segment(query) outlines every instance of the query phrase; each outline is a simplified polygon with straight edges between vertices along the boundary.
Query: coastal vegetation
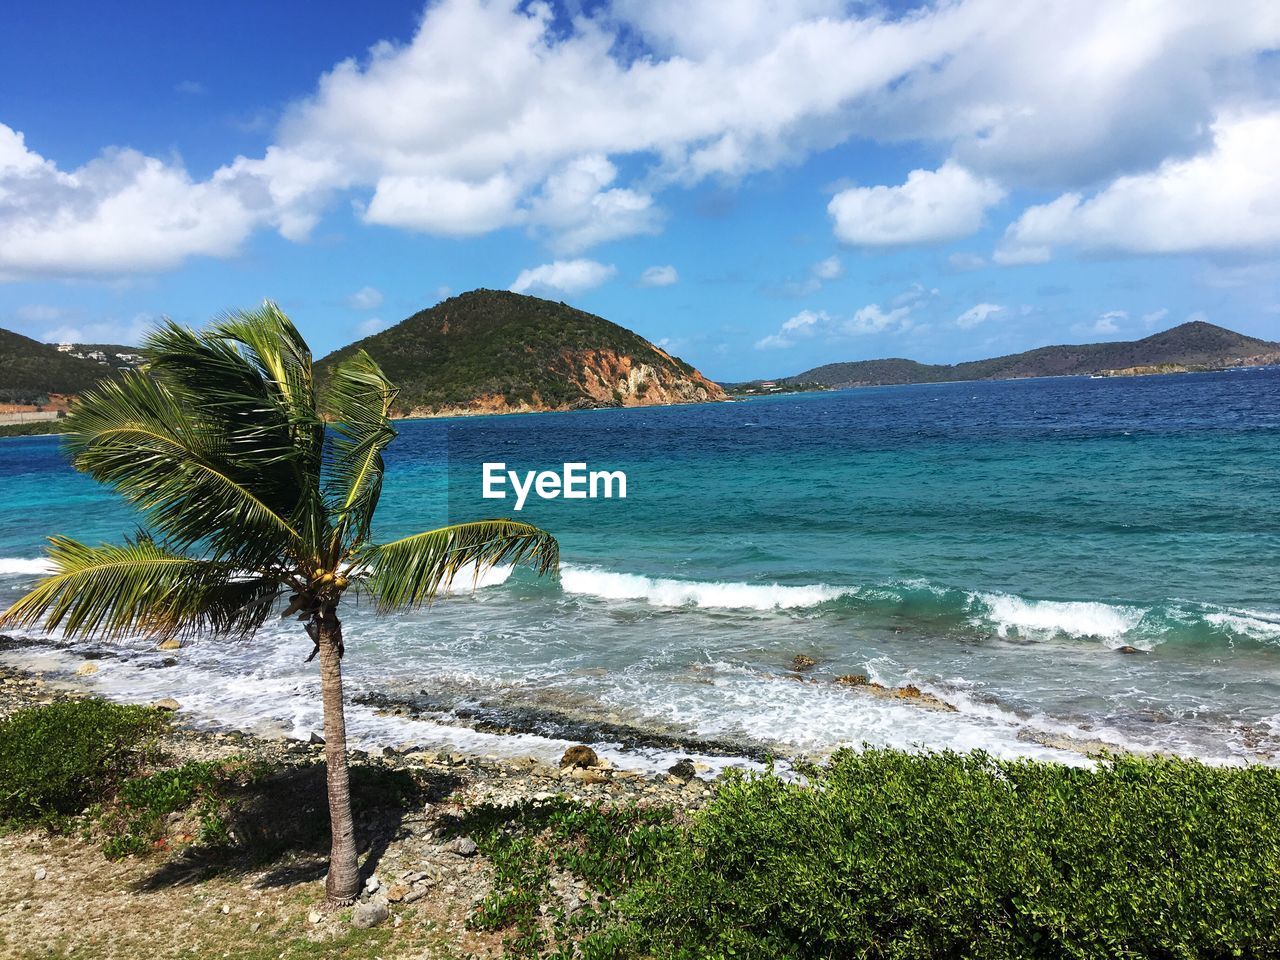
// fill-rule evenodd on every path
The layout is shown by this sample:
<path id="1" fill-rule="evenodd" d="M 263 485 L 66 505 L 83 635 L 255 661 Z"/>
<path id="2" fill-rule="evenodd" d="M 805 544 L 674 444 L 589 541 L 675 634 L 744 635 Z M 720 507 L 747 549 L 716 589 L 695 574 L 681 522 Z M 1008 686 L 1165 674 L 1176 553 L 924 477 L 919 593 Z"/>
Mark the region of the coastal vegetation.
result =
<path id="1" fill-rule="evenodd" d="M 0 329 L 0 403 L 15 404 L 32 404 L 48 399 L 49 394 L 77 394 L 88 390 L 113 370 L 91 360 L 74 357 L 58 351 L 56 347 L 35 340 L 5 329 Z"/>
<path id="2" fill-rule="evenodd" d="M 66 421 L 64 417 L 59 419 L 34 421 L 22 423 L 0 425 L 0 438 L 8 437 L 54 435 L 64 433 L 66 429 Z"/>
<path id="3" fill-rule="evenodd" d="M 721 385 L 627 328 L 564 304 L 506 291 L 477 289 L 448 299 L 386 330 L 341 348 L 315 363 L 322 392 L 337 365 L 362 350 L 371 355 L 400 389 L 392 412 L 394 416 L 551 410 L 716 400 L 726 396 L 803 392 L 866 385 L 885 385 L 1077 375 L 1123 376 L 1227 369 L 1237 366 L 1280 362 L 1280 343 L 1246 336 L 1202 321 L 1189 322 L 1136 341 L 1048 346 L 1010 355 L 955 364 L 927 364 L 899 357 L 826 364 L 793 376 Z M 36 405 L 53 396 L 74 396 L 142 361 L 133 348 L 98 344 L 76 345 L 71 353 L 0 328 L 0 403 Z M 0 428 L 0 437 L 61 432 L 56 421 Z"/>
<path id="4" fill-rule="evenodd" d="M 671 356 L 637 334 L 617 324 L 561 303 L 511 292 L 480 289 L 456 296 L 415 314 L 394 327 L 343 348 L 317 362 L 317 371 L 323 385 L 342 361 L 362 350 L 373 357 L 400 389 L 395 411 L 416 414 L 454 410 L 497 413 L 504 410 L 615 406 L 723 398 L 721 390 L 684 361 Z"/>
<path id="5" fill-rule="evenodd" d="M 620 794 L 607 783 L 594 799 L 574 798 L 593 778 L 564 780 L 557 793 L 520 788 L 504 802 L 469 801 L 459 765 L 365 758 L 353 768 L 352 784 L 364 817 L 380 811 L 383 837 L 403 833 L 411 820 L 436 811 L 421 832 L 446 860 L 483 882 L 452 895 L 421 872 L 389 872 L 385 842 L 370 852 L 369 872 L 394 877 L 385 891 L 397 916 L 410 921 L 423 906 L 444 898 L 475 935 L 498 938 L 505 956 L 569 958 L 866 958 L 1263 957 L 1280 951 L 1274 904 L 1280 901 L 1280 771 L 1267 767 L 1219 768 L 1173 758 L 1097 757 L 1093 768 L 994 759 L 984 753 L 840 751 L 823 764 L 723 776 L 706 804 L 686 805 L 680 784 L 660 794 L 645 786 Z M 155 710 L 87 700 L 18 711 L 0 728 L 0 770 L 28 784 L 51 783 L 59 805 L 53 818 L 8 794 L 0 798 L 4 823 L 81 830 L 96 841 L 91 855 L 146 862 L 150 878 L 126 897 L 141 897 L 168 884 L 197 882 L 222 890 L 220 878 L 308 876 L 297 854 L 319 848 L 324 810 L 313 795 L 323 776 L 312 754 L 291 760 L 258 744 L 253 761 L 231 757 L 178 761 L 155 752 L 155 735 L 169 725 Z M 32 753 L 36 730 L 74 757 L 109 759 L 73 767 L 93 775 L 101 792 L 68 797 L 42 769 L 55 761 Z M 382 926 L 377 953 L 386 958 L 417 955 L 422 925 Z M 304 928 L 284 925 L 272 938 L 276 954 L 320 949 Z M 367 939 L 335 930 L 324 956 L 358 956 Z M 228 948 L 226 936 L 211 928 L 194 956 L 217 956 Z M 513 767 L 491 774 L 510 792 Z M 441 877 L 462 877 L 447 865 Z"/>
<path id="6" fill-rule="evenodd" d="M 351 811 L 341 664 L 346 647 L 337 608 L 349 590 L 362 590 L 384 611 L 425 604 L 461 570 L 529 561 L 543 574 L 556 568 L 559 550 L 553 537 L 532 526 L 506 521 L 483 521 L 449 526 L 380 544 L 372 539 L 373 516 L 382 490 L 383 452 L 396 435 L 388 420 L 397 392 L 368 354 L 355 352 L 330 371 L 324 406 L 318 401 L 309 348 L 291 321 L 271 302 L 257 310 L 232 314 L 199 332 L 168 321 L 150 336 L 142 349 L 147 372 L 125 371 L 84 394 L 67 420 L 67 445 L 75 467 L 116 490 L 144 514 L 150 529 L 121 544 L 92 546 L 54 535 L 47 552 L 53 571 L 0 617 L 3 627 L 39 626 L 75 637 L 146 636 L 162 640 L 188 633 L 247 638 L 285 603 L 284 615 L 301 621 L 320 663 L 332 848 L 326 893 L 334 904 L 351 902 L 358 890 L 357 840 Z"/>
<path id="7" fill-rule="evenodd" d="M 0 721 L 0 825 L 12 828 L 39 825 L 58 827 L 81 813 L 93 801 L 113 791 L 155 757 L 155 737 L 166 728 L 166 719 L 155 709 L 114 704 L 99 699 L 52 704 L 19 712 Z"/>
<path id="8" fill-rule="evenodd" d="M 815 383 L 835 388 L 865 385 L 883 385 L 1056 376 L 1077 376 L 1140 368 L 1149 373 L 1172 372 L 1189 369 L 1206 370 L 1280 362 L 1280 343 L 1249 337 L 1203 321 L 1192 321 L 1136 341 L 1048 346 L 1006 356 L 954 364 L 927 364 L 900 358 L 831 363 L 776 381 L 780 387 L 789 388 L 791 384 Z"/>
<path id="9" fill-rule="evenodd" d="M 730 396 L 749 396 L 778 395 L 811 392 L 820 392 L 833 389 L 829 386 L 819 383 L 788 380 L 781 382 L 756 380 L 734 383 L 722 383 L 723 387 Z"/>
<path id="10" fill-rule="evenodd" d="M 340 364 L 363 351 L 369 353 L 399 388 L 392 414 L 398 416 L 444 413 L 483 413 L 647 405 L 724 399 L 723 389 L 690 366 L 627 328 L 561 303 L 507 291 L 479 289 L 453 297 L 413 315 L 391 328 L 341 348 L 315 363 L 316 376 L 323 394 Z M 47 401 L 49 394 L 68 397 L 84 393 L 104 378 L 143 365 L 143 351 L 114 345 L 75 344 L 64 350 L 0 329 L 0 403 L 31 405 Z M 23 426 L 23 430 L 0 430 L 0 436 L 57 432 L 55 425 Z"/>
<path id="11" fill-rule="evenodd" d="M 964 957 L 997 960 L 1070 957 L 1272 957 L 1280 947 L 1274 907 L 1280 902 L 1280 771 L 1268 768 L 1221 769 L 1179 759 L 1124 757 L 1101 759 L 1094 770 L 1027 761 L 999 761 L 982 753 L 912 753 L 875 749 L 839 752 L 825 765 L 807 767 L 803 783 L 776 775 L 729 775 L 710 804 L 684 824 L 655 810 L 588 808 L 555 800 L 529 804 L 516 811 L 480 810 L 467 821 L 502 880 L 471 921 L 510 929 L 512 949 L 525 956 L 704 958 Z M 585 881 L 596 895 L 589 908 L 542 924 L 551 897 L 551 879 L 562 872 Z"/>

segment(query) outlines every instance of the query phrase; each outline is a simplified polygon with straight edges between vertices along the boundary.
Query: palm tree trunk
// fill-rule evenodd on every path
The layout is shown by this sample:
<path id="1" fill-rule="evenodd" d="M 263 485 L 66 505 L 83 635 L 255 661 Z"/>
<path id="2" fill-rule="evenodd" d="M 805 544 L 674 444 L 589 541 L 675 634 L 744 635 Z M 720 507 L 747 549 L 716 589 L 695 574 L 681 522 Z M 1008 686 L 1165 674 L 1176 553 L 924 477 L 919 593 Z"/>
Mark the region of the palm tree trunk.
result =
<path id="1" fill-rule="evenodd" d="M 354 823 L 351 808 L 340 652 L 342 644 L 341 624 L 333 612 L 329 611 L 321 615 L 317 624 L 323 707 L 323 722 L 327 768 L 327 786 L 332 838 L 329 870 L 326 881 L 326 892 L 329 902 L 336 905 L 345 905 L 353 902 L 359 891 L 359 877 Z"/>

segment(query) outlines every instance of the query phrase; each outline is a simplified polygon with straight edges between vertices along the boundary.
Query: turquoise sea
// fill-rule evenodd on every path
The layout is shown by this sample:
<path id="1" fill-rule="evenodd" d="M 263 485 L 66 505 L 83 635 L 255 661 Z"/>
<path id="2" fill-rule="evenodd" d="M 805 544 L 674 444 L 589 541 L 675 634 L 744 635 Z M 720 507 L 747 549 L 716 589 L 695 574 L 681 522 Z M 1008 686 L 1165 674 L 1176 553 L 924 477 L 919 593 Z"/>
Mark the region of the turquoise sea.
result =
<path id="1" fill-rule="evenodd" d="M 564 566 L 558 580 L 538 582 L 525 571 L 493 571 L 422 612 L 377 619 L 365 605 L 347 611 L 347 671 L 356 702 L 348 716 L 355 737 L 369 745 L 406 744 L 554 755 L 569 741 L 592 740 L 612 755 L 660 765 L 687 753 L 720 765 L 741 754 L 818 754 L 844 744 L 924 745 L 1076 760 L 1068 739 L 1233 761 L 1277 762 L 1280 751 L 1280 368 L 1125 379 L 1072 378 L 875 388 L 694 406 L 406 422 L 390 456 L 377 532 L 388 539 L 451 520 L 510 514 L 545 526 L 561 538 Z M 281 621 L 247 644 L 203 639 L 172 655 L 129 642 L 109 646 L 92 681 L 110 695 L 139 701 L 172 694 L 202 724 L 247 725 L 304 737 L 320 727 L 315 666 L 302 664 L 311 644 L 296 623 Z M 54 437 L 0 441 L 0 591 L 8 602 L 38 573 L 42 539 L 55 531 L 94 541 L 130 533 L 138 521 L 109 492 L 70 470 Z M 487 460 L 525 471 L 576 461 L 627 473 L 627 499 L 532 501 L 517 515 L 512 500 L 481 500 L 481 464 Z M 885 685 L 913 684 L 955 707 L 946 713 L 835 684 L 835 676 L 860 673 Z M 13 648 L 3 656 L 73 670 L 79 657 L 57 647 Z M 803 674 L 790 669 L 797 653 L 817 661 Z M 387 703 L 406 705 L 416 716 L 386 714 Z"/>

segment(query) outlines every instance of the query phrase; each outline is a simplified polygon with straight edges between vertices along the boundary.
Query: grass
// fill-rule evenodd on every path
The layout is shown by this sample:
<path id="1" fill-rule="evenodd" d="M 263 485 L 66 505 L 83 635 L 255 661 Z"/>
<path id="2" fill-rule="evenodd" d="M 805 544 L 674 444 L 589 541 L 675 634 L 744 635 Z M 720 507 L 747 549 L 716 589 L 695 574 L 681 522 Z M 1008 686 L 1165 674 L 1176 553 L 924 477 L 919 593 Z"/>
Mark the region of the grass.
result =
<path id="1" fill-rule="evenodd" d="M 454 957 L 459 930 L 446 930 L 422 908 L 402 913 L 403 924 L 359 931 L 350 925 L 350 910 L 328 914 L 318 926 L 308 920 L 309 911 L 321 906 L 329 838 L 323 764 L 311 760 L 272 764 L 236 758 L 167 765 L 158 738 L 168 727 L 166 715 L 154 710 L 89 699 L 23 709 L 0 723 L 0 784 L 8 833 L 0 833 L 0 956 L 64 956 L 112 960 L 154 953 L 158 943 L 187 958 L 285 958 Z M 363 854 L 376 865 L 404 815 L 445 797 L 459 784 L 449 775 L 357 764 L 351 773 Z M 32 880 L 36 868 L 47 869 L 48 879 Z"/>
<path id="2" fill-rule="evenodd" d="M 321 926 L 313 926 L 306 917 L 322 894 L 317 888 L 297 891 L 276 905 L 280 911 L 247 911 L 224 916 L 217 907 L 223 896 L 204 897 L 195 893 L 169 899 L 163 906 L 151 900 L 141 906 L 124 897 L 112 913 L 113 926 L 127 925 L 127 937 L 111 933 L 91 941 L 66 935 L 50 938 L 0 939 L 0 954 L 31 960 L 56 956 L 80 960 L 125 960 L 137 956 L 179 956 L 196 960 L 354 960 L 410 958 L 417 960 L 464 960 L 445 932 L 432 920 L 410 920 L 398 928 L 388 925 L 362 930 L 349 925 L 350 909 L 328 915 Z M 238 890 L 217 890 L 227 897 L 234 897 Z"/>

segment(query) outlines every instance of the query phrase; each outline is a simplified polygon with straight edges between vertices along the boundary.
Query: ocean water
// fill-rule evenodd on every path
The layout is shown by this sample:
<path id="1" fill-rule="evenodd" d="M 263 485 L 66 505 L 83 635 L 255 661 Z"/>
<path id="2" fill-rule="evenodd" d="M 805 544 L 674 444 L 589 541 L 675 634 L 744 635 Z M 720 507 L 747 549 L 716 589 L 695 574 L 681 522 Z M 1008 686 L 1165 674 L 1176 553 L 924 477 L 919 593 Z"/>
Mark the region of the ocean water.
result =
<path id="1" fill-rule="evenodd" d="M 368 746 L 403 743 L 553 756 L 568 742 L 586 739 L 617 759 L 658 766 L 690 754 L 719 766 L 745 756 L 811 754 L 863 743 L 962 749 L 1080 762 L 1073 742 L 1198 756 L 1215 762 L 1276 761 L 1280 754 L 1280 369 L 1123 379 L 1076 378 L 875 388 L 694 406 L 407 422 L 392 449 L 376 531 L 388 539 L 453 520 L 512 515 L 543 525 L 562 540 L 563 570 L 555 580 L 503 569 L 461 584 L 429 609 L 377 619 L 365 603 L 345 611 L 353 736 Z M 139 701 L 172 694 L 197 721 L 305 735 L 319 729 L 318 686 L 306 636 L 292 621 L 271 624 L 250 643 L 202 639 L 173 655 L 131 641 L 104 646 L 93 681 L 107 695 Z M 119 538 L 139 522 L 112 494 L 70 469 L 53 437 L 0 441 L 0 600 L 11 601 L 38 573 L 42 539 L 54 531 L 93 541 Z M 627 499 L 531 500 L 518 515 L 511 500 L 481 499 L 481 464 L 488 460 L 523 471 L 574 461 L 627 474 Z M 889 686 L 913 684 L 955 707 L 948 713 L 833 683 L 852 672 Z M 3 656 L 65 671 L 80 663 L 75 651 L 42 647 L 11 650 Z M 790 669 L 797 653 L 817 661 L 801 675 Z M 388 715 L 388 703 L 411 706 L 415 716 Z"/>

